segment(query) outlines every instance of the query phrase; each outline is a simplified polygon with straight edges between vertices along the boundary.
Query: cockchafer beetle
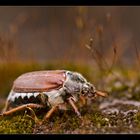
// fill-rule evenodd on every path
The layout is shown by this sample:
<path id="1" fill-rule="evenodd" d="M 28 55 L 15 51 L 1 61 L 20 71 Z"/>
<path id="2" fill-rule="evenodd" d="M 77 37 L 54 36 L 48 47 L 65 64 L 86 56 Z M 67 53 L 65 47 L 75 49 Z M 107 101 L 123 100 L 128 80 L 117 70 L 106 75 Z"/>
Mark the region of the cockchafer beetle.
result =
<path id="1" fill-rule="evenodd" d="M 81 117 L 81 115 L 77 108 L 76 104 L 78 101 L 82 101 L 85 105 L 87 97 L 88 98 L 94 98 L 98 96 L 106 97 L 107 94 L 103 92 L 96 90 L 93 84 L 89 83 L 80 73 L 64 70 L 50 70 L 46 71 L 38 71 L 30 72 L 23 74 L 16 79 L 13 84 L 13 86 L 7 98 L 5 106 L 1 115 L 1 116 L 5 116 L 21 110 L 28 109 L 34 114 L 34 120 L 38 120 L 33 110 L 35 108 L 44 108 L 49 107 L 50 109 L 46 114 L 43 119 L 44 120 L 49 119 L 55 110 L 60 109 L 61 109 L 63 105 L 67 106 L 67 105 L 71 106 L 74 110 L 78 117 Z"/>

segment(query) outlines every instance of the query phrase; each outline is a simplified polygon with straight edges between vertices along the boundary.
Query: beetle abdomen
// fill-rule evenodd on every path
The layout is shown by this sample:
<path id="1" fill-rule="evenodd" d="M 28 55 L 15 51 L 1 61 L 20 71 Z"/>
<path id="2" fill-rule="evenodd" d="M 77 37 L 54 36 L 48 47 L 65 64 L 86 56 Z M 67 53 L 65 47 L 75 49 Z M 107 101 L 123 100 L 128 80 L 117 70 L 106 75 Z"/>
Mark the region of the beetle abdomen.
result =
<path id="1" fill-rule="evenodd" d="M 8 100 L 8 104 L 10 107 L 14 107 L 25 104 L 32 103 L 39 104 L 43 104 L 45 108 L 45 105 L 48 105 L 48 96 L 45 94 L 37 92 L 33 93 L 18 93 L 11 91 L 11 92 L 7 100 Z M 43 99 L 42 97 L 43 95 Z"/>

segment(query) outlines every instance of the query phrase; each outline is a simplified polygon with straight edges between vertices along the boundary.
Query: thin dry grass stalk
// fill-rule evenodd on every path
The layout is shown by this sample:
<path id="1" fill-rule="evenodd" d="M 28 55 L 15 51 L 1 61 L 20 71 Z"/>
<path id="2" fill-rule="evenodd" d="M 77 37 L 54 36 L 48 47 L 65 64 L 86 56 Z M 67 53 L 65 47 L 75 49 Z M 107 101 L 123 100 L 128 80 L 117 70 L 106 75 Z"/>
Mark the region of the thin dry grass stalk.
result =
<path id="1" fill-rule="evenodd" d="M 116 73 L 113 72 L 113 68 L 116 61 L 117 55 L 117 44 L 116 46 L 114 42 L 113 49 L 113 57 L 112 61 L 111 66 L 107 65 L 109 64 L 107 63 L 105 58 L 103 54 L 96 49 L 93 44 L 93 40 L 91 37 L 89 44 L 86 44 L 86 49 L 87 47 L 88 51 L 89 49 L 92 55 L 93 60 L 94 59 L 98 66 L 100 70 L 102 77 L 105 73 L 107 75 L 111 73 L 112 75 L 121 80 L 119 76 L 118 78 L 118 74 L 117 76 Z"/>
<path id="2" fill-rule="evenodd" d="M 113 48 L 113 56 L 112 63 L 109 70 L 108 71 L 109 74 L 112 70 L 114 65 L 115 65 L 117 58 L 117 46 L 115 42 L 112 46 Z"/>
<path id="3" fill-rule="evenodd" d="M 138 63 L 139 69 L 140 67 L 140 56 L 139 51 L 137 47 L 136 42 L 134 44 L 134 49 L 136 54 L 136 58 L 138 59 L 136 59 Z"/>
<path id="4" fill-rule="evenodd" d="M 18 51 L 15 43 L 14 40 L 0 36 L 0 50 L 1 48 L 0 55 L 0 62 L 3 63 L 7 63 L 14 62 L 18 60 Z"/>
<path id="5" fill-rule="evenodd" d="M 109 67 L 109 66 L 105 59 L 103 54 L 101 54 L 101 53 L 98 49 L 97 51 L 97 47 L 96 49 L 93 44 L 93 40 L 91 37 L 89 44 L 90 45 L 86 44 L 86 49 L 87 47 L 90 51 L 92 55 L 93 60 L 94 59 L 98 66 L 101 72 L 106 72 L 104 73 L 108 72 L 106 73 L 111 72 L 113 66 Z M 116 50 L 115 51 L 116 53 Z"/>

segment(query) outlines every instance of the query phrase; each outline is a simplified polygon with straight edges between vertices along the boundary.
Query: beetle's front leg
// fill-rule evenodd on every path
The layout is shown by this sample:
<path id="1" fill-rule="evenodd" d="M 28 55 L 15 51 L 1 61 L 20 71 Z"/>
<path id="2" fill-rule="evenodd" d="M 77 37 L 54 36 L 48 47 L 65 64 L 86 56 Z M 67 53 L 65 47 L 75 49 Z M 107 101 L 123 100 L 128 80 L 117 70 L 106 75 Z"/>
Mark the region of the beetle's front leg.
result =
<path id="1" fill-rule="evenodd" d="M 73 99 L 74 98 L 70 97 L 68 99 L 69 104 L 71 105 L 75 112 L 78 116 L 80 119 L 81 117 L 81 115 L 79 111 L 78 110 L 78 109 L 74 103 Z"/>

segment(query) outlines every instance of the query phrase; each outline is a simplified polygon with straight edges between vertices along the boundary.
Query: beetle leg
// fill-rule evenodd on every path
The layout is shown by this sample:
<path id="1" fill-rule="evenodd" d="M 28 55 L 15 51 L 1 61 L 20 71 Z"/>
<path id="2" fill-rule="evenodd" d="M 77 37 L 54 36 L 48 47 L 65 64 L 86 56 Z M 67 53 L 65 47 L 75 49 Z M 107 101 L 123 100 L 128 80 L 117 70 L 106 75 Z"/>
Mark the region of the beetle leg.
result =
<path id="1" fill-rule="evenodd" d="M 40 121 L 37 117 L 35 113 L 32 108 L 28 107 L 25 108 L 29 109 L 32 115 L 31 116 L 27 115 L 29 117 L 35 121 L 35 123 L 38 123 L 39 125 Z"/>
<path id="2" fill-rule="evenodd" d="M 81 115 L 79 111 L 78 110 L 78 109 L 74 103 L 73 98 L 71 97 L 67 99 L 69 100 L 68 101 L 74 110 L 76 114 L 77 114 L 80 119 L 81 117 Z"/>
<path id="3" fill-rule="evenodd" d="M 37 104 L 36 104 L 30 103 L 32 104 L 27 104 L 19 106 L 8 111 L 4 112 L 1 114 L 0 115 L 1 116 L 6 116 L 21 110 L 23 110 L 27 108 L 41 108 L 44 106 Z"/>
<path id="4" fill-rule="evenodd" d="M 57 104 L 56 106 L 53 106 L 47 113 L 44 117 L 43 120 L 49 119 L 51 117 L 52 113 L 56 111 L 58 108 Z"/>

